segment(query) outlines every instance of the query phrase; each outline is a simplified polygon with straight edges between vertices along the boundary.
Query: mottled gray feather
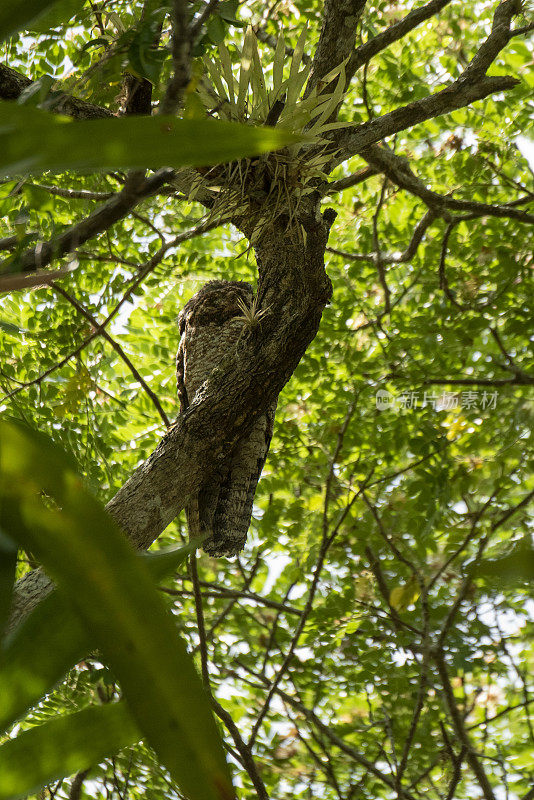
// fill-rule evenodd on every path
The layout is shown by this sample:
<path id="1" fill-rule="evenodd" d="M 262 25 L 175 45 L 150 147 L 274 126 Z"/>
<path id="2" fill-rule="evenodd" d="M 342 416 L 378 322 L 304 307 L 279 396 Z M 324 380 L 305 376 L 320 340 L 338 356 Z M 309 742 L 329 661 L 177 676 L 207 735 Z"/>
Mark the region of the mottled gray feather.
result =
<path id="1" fill-rule="evenodd" d="M 271 440 L 276 406 L 275 402 L 256 422 L 249 434 L 240 441 L 209 477 L 196 496 L 189 501 L 186 511 L 190 537 L 208 532 L 210 537 L 202 547 L 213 556 L 235 556 L 244 546 L 252 514 L 254 496 Z M 237 301 L 240 299 L 250 306 L 253 296 L 252 286 L 244 282 L 210 281 L 186 304 L 179 317 L 181 339 L 177 356 L 177 373 L 178 393 L 182 410 L 186 409 L 195 399 L 208 377 L 224 356 L 236 349 L 245 323 Z"/>

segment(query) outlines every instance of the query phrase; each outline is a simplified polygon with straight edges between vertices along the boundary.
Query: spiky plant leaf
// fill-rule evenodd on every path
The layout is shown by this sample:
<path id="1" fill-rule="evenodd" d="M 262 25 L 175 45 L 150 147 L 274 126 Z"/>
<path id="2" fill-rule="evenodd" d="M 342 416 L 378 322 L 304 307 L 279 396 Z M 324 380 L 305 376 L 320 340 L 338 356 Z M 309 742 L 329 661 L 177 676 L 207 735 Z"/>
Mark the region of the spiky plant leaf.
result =
<path id="1" fill-rule="evenodd" d="M 256 38 L 254 38 L 253 57 L 252 83 L 254 102 L 254 109 L 257 115 L 258 119 L 265 120 L 269 110 L 269 102 L 266 87 L 265 78 L 261 64 Z"/>
<path id="2" fill-rule="evenodd" d="M 219 55 L 221 62 L 224 77 L 228 90 L 228 98 L 231 104 L 233 105 L 235 101 L 235 80 L 233 74 L 231 56 L 224 44 L 220 44 L 218 47 Z"/>
<path id="3" fill-rule="evenodd" d="M 238 119 L 241 120 L 245 118 L 245 107 L 247 99 L 248 90 L 253 64 L 253 51 L 255 42 L 255 38 L 250 26 L 245 34 L 241 58 L 237 104 Z"/>
<path id="4" fill-rule="evenodd" d="M 344 95 L 346 80 L 346 76 L 344 63 L 341 68 L 336 87 L 330 98 L 325 104 L 320 115 L 313 125 L 310 128 L 310 132 L 318 134 L 321 128 L 335 111 L 338 105 L 342 100 Z"/>
<path id="5" fill-rule="evenodd" d="M 321 83 L 325 86 L 328 86 L 345 68 L 348 61 L 348 56 L 321 79 Z"/>
<path id="6" fill-rule="evenodd" d="M 204 64 L 208 72 L 219 99 L 222 100 L 227 97 L 227 92 L 224 87 L 222 77 L 223 77 L 221 68 L 218 62 L 213 62 L 210 58 L 206 57 L 204 59 Z"/>
<path id="7" fill-rule="evenodd" d="M 289 130 L 302 130 L 307 124 L 324 110 L 326 104 L 332 98 L 332 94 L 321 95 L 318 101 L 316 93 L 312 93 L 309 97 L 292 106 L 286 105 L 280 117 L 280 124 Z"/>
<path id="8" fill-rule="evenodd" d="M 303 88 L 311 72 L 312 64 L 310 63 L 304 66 L 303 68 L 298 74 L 295 79 L 294 90 L 296 94 L 296 98 L 300 97 Z"/>
<path id="9" fill-rule="evenodd" d="M 298 88 L 299 84 L 298 75 L 302 58 L 304 52 L 304 48 L 307 35 L 307 27 L 305 27 L 298 39 L 293 54 L 291 62 L 286 102 L 288 106 L 292 106 L 296 101 L 300 92 Z"/>

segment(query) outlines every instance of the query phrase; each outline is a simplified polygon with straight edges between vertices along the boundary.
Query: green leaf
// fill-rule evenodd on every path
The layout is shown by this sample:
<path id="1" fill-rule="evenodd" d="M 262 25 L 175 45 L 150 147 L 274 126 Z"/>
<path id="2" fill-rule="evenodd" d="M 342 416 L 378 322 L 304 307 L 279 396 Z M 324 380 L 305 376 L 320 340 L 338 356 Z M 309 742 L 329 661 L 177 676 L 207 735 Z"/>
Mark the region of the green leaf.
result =
<path id="1" fill-rule="evenodd" d="M 408 607 L 416 602 L 420 595 L 420 589 L 418 583 L 414 578 L 410 578 L 406 583 L 395 587 L 391 590 L 389 599 L 392 607 L 396 610 L 401 611 L 405 611 Z"/>
<path id="2" fill-rule="evenodd" d="M 0 470 L 1 480 L 0 489 L 6 530 L 25 547 L 32 550 L 70 601 L 120 682 L 123 694 L 141 731 L 187 796 L 194 800 L 219 800 L 233 796 L 228 770 L 217 730 L 202 684 L 148 571 L 117 527 L 95 499 L 86 492 L 66 456 L 45 437 L 21 426 L 2 422 L 0 426 L 1 455 Z M 39 494 L 43 491 L 56 502 L 44 504 Z"/>
<path id="3" fill-rule="evenodd" d="M 83 7 L 85 0 L 56 0 L 53 5 L 44 15 L 39 17 L 36 22 L 30 26 L 30 30 L 39 33 L 44 33 L 52 28 L 56 28 L 66 23 L 68 25 L 72 24 L 73 18 L 79 10 Z"/>
<path id="4" fill-rule="evenodd" d="M 226 31 L 226 27 L 221 16 L 214 14 L 210 18 L 207 24 L 207 33 L 210 40 L 213 44 L 217 45 L 224 41 Z"/>
<path id="5" fill-rule="evenodd" d="M 534 548 L 530 535 L 516 542 L 507 554 L 493 559 L 485 559 L 473 569 L 474 577 L 483 578 L 488 584 L 501 589 L 508 587 L 534 583 Z"/>
<path id="6" fill-rule="evenodd" d="M 298 96 L 299 86 L 298 75 L 304 51 L 305 43 L 307 36 L 307 27 L 304 27 L 297 41 L 293 54 L 290 67 L 290 71 L 288 83 L 287 98 L 287 104 L 290 108 L 296 101 Z"/>
<path id="7" fill-rule="evenodd" d="M 138 555 L 148 568 L 154 580 L 160 580 L 173 573 L 177 567 L 184 563 L 189 555 L 193 554 L 201 545 L 208 535 L 207 534 L 190 540 L 188 544 L 180 546 L 166 548 L 159 551 L 151 552 L 143 552 Z"/>
<path id="8" fill-rule="evenodd" d="M 283 71 L 285 56 L 285 41 L 282 33 L 280 33 L 278 37 L 273 62 L 273 95 L 270 102 L 274 102 L 279 96 L 283 81 Z"/>
<path id="9" fill-rule="evenodd" d="M 18 31 L 29 28 L 32 23 L 40 18 L 56 4 L 57 0 L 3 0 L 0 9 L 0 42 L 8 38 Z M 82 7 L 86 0 L 69 0 L 71 7 L 75 10 Z M 62 4 L 66 0 L 62 0 Z"/>
<path id="10" fill-rule="evenodd" d="M 36 792 L 51 782 L 97 764 L 108 756 L 113 755 L 121 749 L 138 741 L 141 735 L 128 710 L 126 703 L 119 703 L 87 708 L 74 714 L 59 717 L 22 733 L 0 746 L 0 800 L 13 800 Z"/>
<path id="11" fill-rule="evenodd" d="M 4 730 L 33 706 L 63 678 L 70 668 L 84 657 L 94 647 L 94 643 L 67 599 L 54 590 L 7 636 L 0 653 L 0 731 Z M 159 580 L 174 572 L 200 545 L 206 537 L 198 537 L 184 546 L 167 548 L 156 552 L 139 554 L 139 558 L 143 560 L 154 579 Z"/>
<path id="12" fill-rule="evenodd" d="M 227 0 L 218 5 L 217 9 L 220 16 L 224 20 L 230 24 L 237 27 L 243 28 L 247 27 L 247 23 L 239 20 L 236 17 L 237 11 L 239 4 L 238 0 Z"/>
<path id="13" fill-rule="evenodd" d="M 19 338 L 23 335 L 27 333 L 27 331 L 12 323 L 2 319 L 0 319 L 0 330 L 1 330 L 10 335 Z"/>
<path id="14" fill-rule="evenodd" d="M 232 64 L 230 53 L 223 43 L 218 46 L 218 51 L 222 68 L 222 73 L 226 82 L 228 91 L 228 96 L 230 103 L 234 104 L 235 90 L 235 83 L 233 75 Z"/>
<path id="15" fill-rule="evenodd" d="M 91 639 L 69 602 L 55 590 L 41 602 L 6 638 L 0 653 L 0 731 L 4 730 L 33 706 L 64 677 L 70 668 L 84 657 L 92 649 Z"/>
<path id="16" fill-rule="evenodd" d="M 287 132 L 267 127 L 254 127 L 214 120 L 179 120 L 173 117 L 116 118 L 78 121 L 7 102 L 0 104 L 0 176 L 44 171 L 83 170 L 174 167 L 186 165 L 207 165 L 262 153 L 297 141 L 297 137 Z"/>

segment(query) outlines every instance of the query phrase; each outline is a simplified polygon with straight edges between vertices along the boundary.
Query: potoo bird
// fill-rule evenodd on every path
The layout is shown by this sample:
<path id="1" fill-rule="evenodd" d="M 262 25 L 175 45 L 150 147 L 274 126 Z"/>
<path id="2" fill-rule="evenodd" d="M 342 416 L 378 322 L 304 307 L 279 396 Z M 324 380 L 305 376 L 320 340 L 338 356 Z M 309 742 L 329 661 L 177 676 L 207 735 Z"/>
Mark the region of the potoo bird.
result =
<path id="1" fill-rule="evenodd" d="M 209 537 L 203 544 L 204 550 L 213 556 L 234 556 L 243 548 L 251 520 L 254 496 L 271 440 L 276 406 L 275 401 L 256 422 L 251 430 L 215 469 L 186 507 L 186 513 L 190 537 L 208 533 Z M 236 350 L 243 328 L 247 323 L 243 310 L 252 308 L 253 289 L 247 282 L 215 280 L 209 282 L 185 305 L 178 318 L 181 338 L 177 355 L 177 381 L 181 410 L 187 409 L 197 396 L 203 385 L 223 357 Z"/>

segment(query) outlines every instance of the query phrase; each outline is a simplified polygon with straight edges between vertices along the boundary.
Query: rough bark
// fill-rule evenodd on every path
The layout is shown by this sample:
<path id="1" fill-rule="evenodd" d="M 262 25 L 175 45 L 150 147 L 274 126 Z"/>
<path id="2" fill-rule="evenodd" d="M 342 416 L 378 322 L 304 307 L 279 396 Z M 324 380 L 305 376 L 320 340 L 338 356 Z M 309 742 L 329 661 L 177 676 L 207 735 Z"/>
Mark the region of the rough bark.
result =
<path id="1" fill-rule="evenodd" d="M 300 218 L 306 236 L 285 229 L 285 221 L 279 220 L 264 232 L 256 247 L 259 272 L 260 308 L 267 310 L 257 331 L 244 332 L 239 359 L 223 361 L 212 375 L 201 398 L 179 417 L 150 457 L 135 472 L 108 505 L 108 509 L 136 548 L 147 548 L 179 512 L 216 463 L 246 433 L 283 388 L 318 329 L 322 312 L 332 290 L 324 269 L 324 256 L 330 220 L 319 216 L 316 205 Z M 468 105 L 495 92 L 512 88 L 519 82 L 513 76 L 486 76 L 487 69 L 512 35 L 510 23 L 521 8 L 520 0 L 503 0 L 497 5 L 492 31 L 463 75 L 449 87 L 361 125 L 345 127 L 330 134 L 332 159 L 325 171 L 362 150 L 373 156 L 375 143 L 418 123 Z M 40 247 L 26 264 L 27 271 L 41 267 L 43 256 L 54 257 L 67 252 L 127 214 L 139 198 L 139 186 L 133 194 L 129 189 L 49 244 Z M 329 0 L 314 66 L 315 77 L 319 76 L 338 36 L 342 39 L 343 59 L 352 46 L 354 27 L 344 26 L 342 15 L 349 8 L 356 17 L 365 4 L 359 0 Z M 354 50 L 351 69 L 365 56 L 365 60 L 378 52 L 447 4 L 445 0 L 433 0 L 394 27 L 365 51 Z M 49 582 L 39 571 L 28 574 L 17 586 L 13 622 L 33 607 L 46 592 Z M 28 80 L 4 67 L 0 67 L 0 97 L 23 91 Z M 250 240 L 255 225 L 243 219 L 236 222 Z M 406 173 L 400 183 L 411 191 L 417 178 Z M 389 162 L 378 166 L 379 171 L 393 168 Z M 65 109 L 63 113 L 85 114 L 83 107 L 75 113 Z"/>
<path id="2" fill-rule="evenodd" d="M 213 372 L 200 399 L 192 403 L 170 428 L 151 455 L 135 472 L 108 504 L 107 509 L 136 548 L 145 549 L 152 543 L 185 506 L 190 495 L 196 491 L 219 460 L 250 430 L 257 419 L 275 399 L 293 372 L 318 330 L 323 309 L 331 297 L 331 284 L 324 269 L 324 258 L 331 218 L 327 211 L 322 218 L 315 208 L 302 222 L 306 232 L 305 242 L 301 232 L 287 231 L 282 220 L 265 232 L 256 247 L 259 276 L 258 292 L 265 314 L 258 329 L 251 331 L 244 328 L 238 359 L 228 358 Z M 11 626 L 27 614 L 50 590 L 51 584 L 45 574 L 37 569 L 26 576 L 16 585 Z"/>
<path id="3" fill-rule="evenodd" d="M 313 67 L 305 94 L 306 96 L 331 69 L 342 61 L 350 57 L 354 49 L 358 24 L 366 4 L 367 0 L 326 0 L 322 29 L 313 62 Z"/>
<path id="4" fill-rule="evenodd" d="M 58 113 L 62 113 L 80 120 L 87 119 L 107 118 L 113 116 L 112 112 L 107 109 L 71 96 L 65 94 L 59 99 L 53 110 Z M 25 76 L 14 70 L 0 63 L 0 100 L 14 100 L 18 99 L 24 90 L 31 86 L 33 82 Z"/>

